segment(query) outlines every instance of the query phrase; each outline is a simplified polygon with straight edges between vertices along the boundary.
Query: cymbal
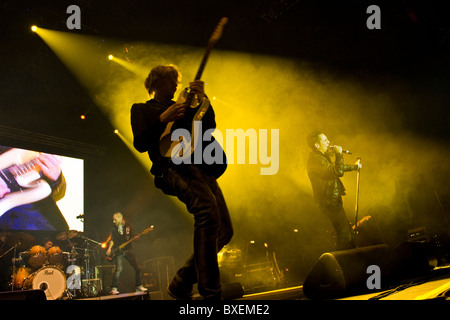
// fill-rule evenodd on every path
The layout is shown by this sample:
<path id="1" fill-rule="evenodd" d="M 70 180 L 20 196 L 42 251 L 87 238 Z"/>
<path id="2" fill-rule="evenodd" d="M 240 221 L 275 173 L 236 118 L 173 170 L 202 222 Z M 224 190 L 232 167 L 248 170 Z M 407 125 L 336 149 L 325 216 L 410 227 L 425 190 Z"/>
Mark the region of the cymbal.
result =
<path id="1" fill-rule="evenodd" d="M 71 239 L 75 237 L 79 234 L 79 232 L 75 230 L 70 230 L 68 231 L 59 233 L 56 237 L 57 240 L 66 240 Z"/>
<path id="2" fill-rule="evenodd" d="M 18 249 L 22 250 L 23 249 L 29 249 L 35 242 L 35 238 L 31 235 L 27 233 L 21 232 L 2 232 L 4 233 L 0 233 L 0 241 L 5 243 L 7 247 L 11 247 L 17 244 L 18 245 Z"/>

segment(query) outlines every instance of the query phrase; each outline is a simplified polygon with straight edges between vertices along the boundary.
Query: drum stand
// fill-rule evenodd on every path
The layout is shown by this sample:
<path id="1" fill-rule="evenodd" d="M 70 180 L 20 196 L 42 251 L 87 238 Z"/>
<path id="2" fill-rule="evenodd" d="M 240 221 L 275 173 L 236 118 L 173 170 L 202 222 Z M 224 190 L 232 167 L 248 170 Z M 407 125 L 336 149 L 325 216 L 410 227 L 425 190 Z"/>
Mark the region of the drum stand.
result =
<path id="1" fill-rule="evenodd" d="M 17 248 L 20 243 L 20 242 L 15 244 L 10 248 L 3 254 L 0 257 L 0 259 L 4 257 L 6 255 L 12 250 L 14 250 L 13 255 L 12 264 L 12 268 L 11 285 L 11 291 L 14 291 L 14 279 L 16 264 L 16 260 L 20 260 L 15 258 L 17 257 L 16 256 Z"/>
<path id="2" fill-rule="evenodd" d="M 77 296 L 76 295 L 76 290 L 78 289 L 76 283 L 77 279 L 76 275 L 78 269 L 75 267 L 77 267 L 75 263 L 76 261 L 76 257 L 78 254 L 76 251 L 74 246 L 70 240 L 71 239 L 67 239 L 71 247 L 71 251 L 69 254 L 69 259 L 71 263 L 68 269 L 70 268 L 71 274 L 69 278 L 73 276 L 76 278 L 72 280 L 71 287 L 67 282 L 67 286 L 66 291 L 69 298 L 72 299 Z M 80 283 L 80 287 L 79 289 L 81 289 L 81 282 Z M 72 292 L 69 290 L 73 290 Z M 80 280 L 81 281 L 81 277 Z"/>
<path id="3" fill-rule="evenodd" d="M 93 240 L 85 236 L 79 236 L 85 240 L 86 248 L 84 249 L 85 253 L 84 255 L 85 269 L 85 279 L 87 283 L 87 287 L 85 291 L 82 285 L 82 290 L 85 296 L 89 297 L 98 295 L 101 292 L 95 292 L 96 288 L 91 286 L 91 279 L 90 260 L 90 256 L 89 251 L 93 251 L 93 250 L 89 248 L 91 242 L 97 245 L 101 245 L 101 243 Z"/>

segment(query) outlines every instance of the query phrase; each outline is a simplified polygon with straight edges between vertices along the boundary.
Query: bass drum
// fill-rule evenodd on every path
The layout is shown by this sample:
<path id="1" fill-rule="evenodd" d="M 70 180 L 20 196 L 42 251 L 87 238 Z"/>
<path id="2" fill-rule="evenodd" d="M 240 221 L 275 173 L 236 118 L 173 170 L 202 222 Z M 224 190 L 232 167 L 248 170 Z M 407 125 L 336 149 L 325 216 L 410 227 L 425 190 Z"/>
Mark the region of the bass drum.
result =
<path id="1" fill-rule="evenodd" d="M 47 300 L 55 300 L 61 298 L 66 289 L 66 278 L 62 270 L 52 266 L 46 266 L 33 273 L 24 281 L 23 285 L 23 289 L 28 290 L 35 289 L 39 289 L 44 290 Z"/>

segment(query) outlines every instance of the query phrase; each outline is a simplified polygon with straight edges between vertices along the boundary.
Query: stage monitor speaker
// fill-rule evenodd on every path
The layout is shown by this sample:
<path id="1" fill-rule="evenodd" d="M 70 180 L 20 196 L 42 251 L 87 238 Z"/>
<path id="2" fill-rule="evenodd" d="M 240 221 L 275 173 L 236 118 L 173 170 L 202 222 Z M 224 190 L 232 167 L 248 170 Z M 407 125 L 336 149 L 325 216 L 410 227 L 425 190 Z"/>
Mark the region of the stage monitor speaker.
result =
<path id="1" fill-rule="evenodd" d="M 367 291 L 367 280 L 371 275 L 368 271 L 368 266 L 375 265 L 380 268 L 381 274 L 384 270 L 388 270 L 386 264 L 386 257 L 389 256 L 389 247 L 386 245 L 376 245 L 374 246 L 362 247 L 358 248 L 327 253 L 322 254 L 305 280 L 303 287 L 304 294 L 311 299 L 324 299 L 337 298 Z M 384 276 L 381 275 L 381 281 Z"/>
<path id="2" fill-rule="evenodd" d="M 0 292 L 0 300 L 28 300 L 39 301 L 43 301 L 47 300 L 46 297 L 44 290 L 36 289 L 38 290 L 23 290 L 4 292 Z"/>
<path id="3" fill-rule="evenodd" d="M 390 274 L 390 283 L 398 283 L 405 280 L 427 275 L 431 271 L 438 265 L 438 252 L 433 243 L 427 241 L 419 242 L 411 242 L 407 241 L 400 244 L 392 249 L 390 264 L 391 269 Z"/>
<path id="4" fill-rule="evenodd" d="M 147 288 L 149 292 L 154 292 L 158 291 L 161 292 L 161 298 L 164 300 L 169 300 L 173 299 L 167 294 L 167 288 L 176 272 L 174 264 L 174 257 L 170 256 L 165 257 L 159 257 L 152 259 L 144 261 L 144 268 L 143 285 Z"/>
<path id="5" fill-rule="evenodd" d="M 115 265 L 113 264 L 111 265 L 99 265 L 95 266 L 95 279 L 99 279 L 99 283 L 96 283 L 97 287 L 96 288 L 103 294 L 109 294 L 111 284 L 112 284 L 113 277 L 115 269 Z"/>

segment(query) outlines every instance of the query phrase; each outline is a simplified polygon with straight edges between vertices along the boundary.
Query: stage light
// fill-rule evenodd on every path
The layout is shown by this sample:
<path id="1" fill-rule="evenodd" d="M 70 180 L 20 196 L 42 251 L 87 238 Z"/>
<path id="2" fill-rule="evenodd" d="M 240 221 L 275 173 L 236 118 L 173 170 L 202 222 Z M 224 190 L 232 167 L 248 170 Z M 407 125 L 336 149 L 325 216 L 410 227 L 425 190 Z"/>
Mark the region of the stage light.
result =
<path id="1" fill-rule="evenodd" d="M 86 116 L 85 115 L 81 115 L 80 118 L 80 119 L 85 120 L 86 118 Z"/>
<path id="2" fill-rule="evenodd" d="M 114 58 L 113 55 L 109 55 L 108 58 L 110 60 L 112 60 Z"/>
<path id="3" fill-rule="evenodd" d="M 32 31 L 35 32 L 36 32 L 37 28 L 37 26 L 33 25 L 31 28 Z"/>
<path id="4" fill-rule="evenodd" d="M 117 129 L 115 129 L 114 132 L 115 134 L 119 134 L 119 130 Z"/>

